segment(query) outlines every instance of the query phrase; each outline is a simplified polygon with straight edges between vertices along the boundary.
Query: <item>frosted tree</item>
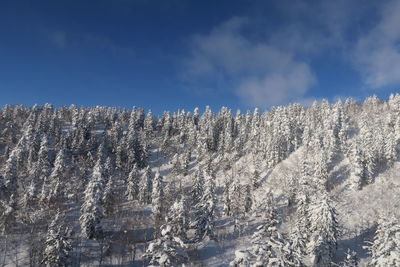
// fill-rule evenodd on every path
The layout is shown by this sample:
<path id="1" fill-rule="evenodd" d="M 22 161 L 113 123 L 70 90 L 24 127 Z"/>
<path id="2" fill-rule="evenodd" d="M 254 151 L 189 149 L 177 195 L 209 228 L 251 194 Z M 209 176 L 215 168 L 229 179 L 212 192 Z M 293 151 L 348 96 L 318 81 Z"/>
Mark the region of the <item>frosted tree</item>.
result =
<path id="1" fill-rule="evenodd" d="M 342 267 L 358 267 L 358 259 L 355 251 L 353 251 L 350 249 L 348 249 L 346 253 L 346 256 L 343 262 L 341 262 L 339 266 Z"/>
<path id="2" fill-rule="evenodd" d="M 396 159 L 397 161 L 397 149 L 396 151 L 397 144 L 395 136 L 395 134 L 393 131 L 392 127 L 388 127 L 388 128 L 386 131 L 386 140 L 384 146 L 384 151 L 385 157 L 389 164 L 392 164 Z"/>
<path id="3" fill-rule="evenodd" d="M 234 178 L 232 183 L 230 186 L 229 194 L 230 204 L 230 211 L 231 215 L 236 216 L 240 216 L 243 214 L 244 210 L 244 197 L 240 183 L 239 183 L 237 178 Z"/>
<path id="4" fill-rule="evenodd" d="M 14 226 L 15 226 L 17 214 L 17 201 L 13 193 L 8 200 L 9 201 L 5 200 L 0 202 L 0 233 L 4 235 L 9 233 Z"/>
<path id="5" fill-rule="evenodd" d="M 131 170 L 128 177 L 128 182 L 126 191 L 125 195 L 126 195 L 128 200 L 131 200 L 138 199 L 139 189 L 139 173 L 136 163 Z"/>
<path id="6" fill-rule="evenodd" d="M 116 195 L 114 181 L 113 176 L 110 176 L 106 184 L 102 200 L 103 208 L 104 215 L 108 216 L 113 214 L 115 202 L 116 200 Z"/>
<path id="7" fill-rule="evenodd" d="M 38 169 L 40 170 L 39 175 L 39 179 L 41 182 L 42 186 L 40 195 L 39 200 L 41 204 L 48 204 L 48 197 L 50 193 L 51 189 L 51 182 L 49 177 L 51 173 L 51 165 L 49 157 L 49 153 L 48 140 L 46 136 L 44 136 L 41 141 L 40 149 L 38 155 L 38 160 L 36 164 L 38 164 Z"/>
<path id="8" fill-rule="evenodd" d="M 324 192 L 328 187 L 328 169 L 327 165 L 328 161 L 327 156 L 324 152 L 320 152 L 315 155 L 314 164 L 314 171 L 313 180 L 316 187 L 319 191 Z"/>
<path id="9" fill-rule="evenodd" d="M 251 266 L 250 263 L 251 259 L 251 255 L 248 251 L 240 250 L 236 250 L 235 252 L 235 256 L 234 260 L 230 262 L 229 266 L 234 267 L 247 267 Z"/>
<path id="10" fill-rule="evenodd" d="M 166 217 L 166 225 L 167 223 L 171 227 L 171 231 L 173 235 L 178 237 L 184 240 L 187 239 L 186 232 L 188 230 L 189 224 L 189 219 L 188 208 L 186 199 L 183 195 L 180 199 L 175 201 L 171 207 Z"/>
<path id="11" fill-rule="evenodd" d="M 174 237 L 172 233 L 172 228 L 168 225 L 162 225 L 160 231 L 161 229 L 161 236 L 154 241 L 149 244 L 143 256 L 144 261 L 145 259 L 146 266 L 152 266 L 173 267 L 186 266 L 185 264 L 189 258 L 187 253 L 184 249 L 184 243 L 178 237 Z"/>
<path id="12" fill-rule="evenodd" d="M 311 232 L 310 240 L 308 244 L 308 251 L 312 254 L 313 264 L 316 266 L 326 267 L 332 266 L 332 260 L 337 248 L 337 241 L 339 233 L 339 228 L 336 217 L 337 217 L 336 211 L 333 206 L 328 196 L 325 193 L 320 199 L 316 199 L 310 206 L 309 212 L 310 216 L 310 234 Z"/>
<path id="13" fill-rule="evenodd" d="M 191 151 L 189 150 L 183 154 L 181 158 L 181 165 L 180 163 L 182 173 L 184 176 L 188 175 L 189 171 L 189 166 L 191 158 Z"/>
<path id="14" fill-rule="evenodd" d="M 252 174 L 251 178 L 251 182 L 253 189 L 258 189 L 261 184 L 261 177 L 259 171 L 256 169 L 255 169 Z"/>
<path id="15" fill-rule="evenodd" d="M 256 231 L 252 236 L 253 249 L 253 253 L 256 257 L 256 263 L 252 266 L 274 266 L 278 267 L 295 266 L 300 266 L 301 264 L 298 257 L 295 253 L 291 248 L 289 244 L 284 238 L 277 228 L 279 222 L 277 218 L 277 214 L 273 208 L 270 208 L 265 215 L 264 223 L 259 226 Z"/>
<path id="16" fill-rule="evenodd" d="M 195 240 L 200 241 L 207 237 L 211 239 L 215 239 L 214 225 L 215 223 L 215 207 L 216 203 L 215 194 L 215 183 L 214 181 L 215 177 L 211 174 L 205 174 L 206 178 L 204 187 L 205 189 L 202 197 L 199 203 L 196 204 L 194 208 L 195 219 L 192 225 L 195 230 Z"/>
<path id="17" fill-rule="evenodd" d="M 297 206 L 294 220 L 289 238 L 291 240 L 290 245 L 293 250 L 297 255 L 304 256 L 307 254 L 307 245 L 310 239 L 310 217 L 309 219 L 310 213 L 309 207 L 310 205 L 310 198 L 308 194 L 307 189 L 304 184 L 301 191 L 297 196 Z"/>
<path id="18" fill-rule="evenodd" d="M 35 164 L 34 165 L 30 170 L 29 172 L 30 182 L 23 197 L 22 198 L 22 206 L 25 208 L 29 208 L 34 206 L 37 202 L 39 195 L 40 191 L 40 187 L 38 179 L 38 175 L 39 171 L 37 167 L 39 166 Z"/>
<path id="19" fill-rule="evenodd" d="M 253 198 L 251 188 L 251 186 L 247 184 L 248 185 L 245 185 L 244 202 L 244 209 L 245 213 L 251 212 L 249 211 L 251 210 L 253 203 Z"/>
<path id="20" fill-rule="evenodd" d="M 211 239 L 215 239 L 214 225 L 215 223 L 215 207 L 216 203 L 215 188 L 215 176 L 211 173 L 204 172 L 205 179 L 204 190 L 203 195 L 199 203 L 195 207 L 195 223 L 194 221 L 196 240 L 202 240 L 206 237 L 209 237 Z"/>
<path id="21" fill-rule="evenodd" d="M 179 175 L 182 171 L 181 161 L 179 156 L 177 153 L 172 157 L 171 162 L 172 167 L 171 168 L 171 172 L 175 175 Z"/>
<path id="22" fill-rule="evenodd" d="M 228 175 L 227 177 L 226 175 L 224 184 L 225 184 L 223 195 L 224 203 L 223 208 L 223 212 L 226 216 L 230 216 L 231 214 L 231 198 L 230 189 L 232 181 L 232 180 Z"/>
<path id="23" fill-rule="evenodd" d="M 152 175 L 150 167 L 147 167 L 143 173 L 141 177 L 141 180 L 139 186 L 139 199 L 140 203 L 144 204 L 148 204 L 151 203 L 151 196 L 153 184 L 152 177 Z"/>
<path id="24" fill-rule="evenodd" d="M 58 213 L 55 218 L 49 226 L 45 243 L 45 249 L 43 255 L 42 265 L 50 267 L 56 266 L 65 267 L 71 265 L 70 256 L 72 249 L 71 243 L 68 239 L 66 233 L 66 229 L 59 223 L 63 223 L 59 219 Z"/>
<path id="25" fill-rule="evenodd" d="M 192 205 L 195 205 L 200 202 L 201 199 L 203 195 L 204 189 L 204 178 L 203 171 L 198 167 L 194 172 L 193 183 L 190 190 L 191 200 Z"/>
<path id="26" fill-rule="evenodd" d="M 371 259 L 368 266 L 383 267 L 394 267 L 400 265 L 400 226 L 398 218 L 391 216 L 382 216 L 378 223 L 376 231 L 373 242 L 369 242 L 369 246 L 365 247 L 369 250 L 369 254 L 371 255 Z"/>
<path id="27" fill-rule="evenodd" d="M 49 179 L 52 185 L 47 200 L 54 203 L 61 201 L 63 197 L 63 192 L 64 184 L 68 177 L 70 177 L 70 163 L 67 158 L 65 149 L 61 149 L 57 154 L 56 159 L 54 163 L 54 167 L 50 175 Z"/>
<path id="28" fill-rule="evenodd" d="M 357 190 L 361 190 L 362 188 L 366 183 L 366 172 L 364 162 L 364 156 L 361 151 L 358 147 L 359 146 L 355 145 L 352 150 L 352 172 L 354 177 L 352 183 L 352 187 Z"/>
<path id="29" fill-rule="evenodd" d="M 107 158 L 104 165 L 103 171 L 106 183 L 114 175 L 114 171 L 115 171 L 113 163 L 110 157 L 107 157 Z"/>
<path id="30" fill-rule="evenodd" d="M 165 206 L 164 200 L 165 202 L 164 193 L 164 187 L 163 178 L 157 170 L 153 181 L 152 196 L 152 211 L 156 224 L 157 225 L 161 225 L 161 223 L 163 219 L 165 211 Z"/>
<path id="31" fill-rule="evenodd" d="M 17 171 L 18 163 L 18 156 L 19 152 L 18 149 L 13 149 L 3 168 L 3 177 L 2 192 L 0 192 L 0 198 L 5 199 L 7 199 L 10 195 L 15 194 L 17 193 L 18 185 L 18 175 Z"/>
<path id="32" fill-rule="evenodd" d="M 145 135 L 146 138 L 150 138 L 152 136 L 154 124 L 152 112 L 153 111 L 149 110 L 144 121 L 144 128 L 143 128 Z"/>
<path id="33" fill-rule="evenodd" d="M 104 192 L 103 185 L 103 177 L 102 168 L 99 162 L 97 162 L 93 170 L 92 176 L 90 181 L 85 190 L 84 195 L 84 201 L 81 208 L 82 215 L 79 218 L 81 226 L 81 232 L 83 236 L 89 239 L 96 238 L 102 235 L 102 228 L 100 224 L 101 219 L 103 214 L 102 207 L 102 200 Z"/>

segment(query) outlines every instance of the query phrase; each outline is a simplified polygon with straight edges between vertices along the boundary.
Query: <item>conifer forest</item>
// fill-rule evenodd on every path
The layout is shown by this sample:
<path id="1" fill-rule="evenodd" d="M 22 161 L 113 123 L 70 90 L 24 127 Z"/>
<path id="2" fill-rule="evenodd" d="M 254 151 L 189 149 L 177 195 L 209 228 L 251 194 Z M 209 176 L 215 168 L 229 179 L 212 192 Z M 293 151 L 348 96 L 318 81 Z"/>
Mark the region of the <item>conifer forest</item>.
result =
<path id="1" fill-rule="evenodd" d="M 349 99 L 333 103 L 323 100 L 308 106 L 297 104 L 276 107 L 263 111 L 256 109 L 245 112 L 231 110 L 225 107 L 213 111 L 208 107 L 191 111 L 178 110 L 156 115 L 139 107 L 128 109 L 98 106 L 92 107 L 37 105 L 30 107 L 19 105 L 5 105 L 0 110 L 0 266 L 233 266 L 237 267 L 258 266 L 282 267 L 286 266 L 345 267 L 365 266 L 400 267 L 400 94 L 393 94 L 384 101 L 373 95 L 359 102 Z"/>

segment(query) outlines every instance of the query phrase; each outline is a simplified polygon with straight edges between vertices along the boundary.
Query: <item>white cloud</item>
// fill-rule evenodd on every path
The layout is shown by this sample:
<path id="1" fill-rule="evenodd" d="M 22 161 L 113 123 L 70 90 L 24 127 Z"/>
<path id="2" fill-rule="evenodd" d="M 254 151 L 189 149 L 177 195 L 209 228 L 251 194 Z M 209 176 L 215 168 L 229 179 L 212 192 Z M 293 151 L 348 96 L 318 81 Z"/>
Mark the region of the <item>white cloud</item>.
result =
<path id="1" fill-rule="evenodd" d="M 352 89 L 353 94 L 361 93 L 362 88 L 379 89 L 400 84 L 400 1 L 394 0 L 380 1 L 345 0 L 316 2 L 281 0 L 276 2 L 278 15 L 282 20 L 271 28 L 266 21 L 256 19 L 249 15 L 233 18 L 215 27 L 207 34 L 193 36 L 190 42 L 190 52 L 184 62 L 185 70 L 182 74 L 187 86 L 195 88 L 199 91 L 209 88 L 216 90 L 220 88 L 229 88 L 247 104 L 259 106 L 270 106 L 308 98 L 309 91 L 317 82 L 312 66 L 327 59 L 336 64 L 340 61 L 358 72 L 362 78 L 357 88 Z M 323 91 L 324 82 L 329 85 L 329 78 L 320 83 Z M 330 76 L 335 78 L 335 72 Z"/>
<path id="2" fill-rule="evenodd" d="M 47 37 L 56 47 L 61 48 L 67 48 L 71 47 L 80 48 L 85 48 L 102 50 L 106 51 L 115 55 L 125 55 L 130 56 L 134 55 L 134 51 L 131 47 L 122 45 L 116 43 L 111 39 L 107 37 L 103 37 L 87 33 L 88 34 L 71 34 L 73 33 L 57 30 L 59 31 L 46 32 Z"/>
<path id="3" fill-rule="evenodd" d="M 400 32 L 399 28 L 400 22 L 400 1 L 391 1 L 384 6 L 381 13 L 381 18 L 377 25 L 371 29 L 368 33 L 363 36 L 358 40 L 354 50 L 354 55 L 353 60 L 357 70 L 361 73 L 364 83 L 371 88 L 379 88 L 387 86 L 395 85 L 400 83 Z"/>
<path id="4" fill-rule="evenodd" d="M 298 63 L 290 62 L 292 63 L 280 72 L 275 72 L 273 71 L 260 78 L 245 78 L 236 90 L 236 93 L 248 102 L 258 106 L 268 106 L 283 103 L 300 97 L 304 95 L 310 87 L 314 84 L 315 80 L 310 68 L 305 63 Z"/>
<path id="5" fill-rule="evenodd" d="M 192 39 L 190 56 L 185 59 L 185 71 L 182 75 L 187 82 L 196 83 L 214 82 L 217 86 L 222 84 L 226 87 L 232 87 L 233 91 L 244 101 L 248 104 L 263 107 L 284 103 L 303 96 L 316 80 L 308 64 L 296 59 L 292 49 L 282 49 L 269 39 L 262 42 L 253 41 L 246 37 L 245 30 L 250 22 L 244 18 L 233 18 L 212 30 L 208 35 L 197 35 Z"/>
<path id="6" fill-rule="evenodd" d="M 66 44 L 66 33 L 63 31 L 56 31 L 52 33 L 51 32 L 50 37 L 51 41 L 58 47 L 60 48 L 64 48 Z"/>

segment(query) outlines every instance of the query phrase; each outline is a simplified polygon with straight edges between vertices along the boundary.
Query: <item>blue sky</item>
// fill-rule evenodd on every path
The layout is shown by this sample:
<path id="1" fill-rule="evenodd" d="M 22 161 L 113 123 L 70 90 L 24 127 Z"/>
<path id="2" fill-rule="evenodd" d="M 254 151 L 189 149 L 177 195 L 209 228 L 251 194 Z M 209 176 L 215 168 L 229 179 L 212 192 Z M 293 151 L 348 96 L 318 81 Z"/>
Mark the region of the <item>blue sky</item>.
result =
<path id="1" fill-rule="evenodd" d="M 326 98 L 331 101 L 341 98 L 351 97 L 357 100 L 373 94 L 385 98 L 392 92 L 399 92 L 400 78 L 400 1 L 364 1 L 360 0 L 314 1 L 286 0 L 272 1 L 226 0 L 214 1 L 155 0 L 73 1 L 0 1 L 0 104 L 22 104 L 27 105 L 52 103 L 56 106 L 74 104 L 87 106 L 100 105 L 126 107 L 141 106 L 159 113 L 164 110 L 191 109 L 210 105 L 214 110 L 224 106 L 242 110 L 255 107 L 266 108 L 296 101 L 307 104 L 316 99 Z"/>

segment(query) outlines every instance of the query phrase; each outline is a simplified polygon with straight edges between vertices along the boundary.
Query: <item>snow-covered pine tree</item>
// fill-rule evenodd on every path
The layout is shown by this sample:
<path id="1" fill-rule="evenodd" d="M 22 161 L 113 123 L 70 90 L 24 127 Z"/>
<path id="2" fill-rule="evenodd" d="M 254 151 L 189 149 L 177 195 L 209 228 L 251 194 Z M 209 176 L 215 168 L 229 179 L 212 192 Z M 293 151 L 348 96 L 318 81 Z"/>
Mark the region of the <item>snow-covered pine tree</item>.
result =
<path id="1" fill-rule="evenodd" d="M 230 262 L 229 266 L 232 267 L 249 267 L 250 265 L 250 261 L 251 255 L 248 251 L 242 250 L 236 250 L 235 252 L 235 256 L 234 260 Z"/>
<path id="2" fill-rule="evenodd" d="M 292 222 L 292 227 L 291 232 L 289 237 L 290 241 L 290 245 L 292 249 L 295 253 L 301 257 L 304 257 L 307 253 L 307 245 L 310 239 L 310 229 L 309 231 L 310 223 L 310 212 L 309 208 L 310 204 L 310 198 L 308 193 L 307 184 L 302 185 L 301 189 L 297 197 L 297 206 L 295 214 L 295 219 L 293 223 Z"/>
<path id="3" fill-rule="evenodd" d="M 126 195 L 128 200 L 133 200 L 138 199 L 139 189 L 139 171 L 136 163 L 131 170 L 129 174 L 128 179 L 127 187 L 125 195 Z"/>
<path id="4" fill-rule="evenodd" d="M 3 173 L 2 171 L 3 177 L 2 176 L 3 180 L 1 187 L 0 198 L 1 199 L 8 201 L 8 199 L 11 195 L 16 194 L 17 194 L 18 184 L 18 175 L 17 171 L 19 158 L 18 157 L 19 153 L 18 148 L 16 148 L 12 150 L 12 151 L 3 168 Z"/>
<path id="5" fill-rule="evenodd" d="M 245 188 L 244 197 L 244 212 L 246 213 L 250 212 L 251 209 L 253 204 L 253 199 L 251 187 L 249 184 L 246 184 L 244 190 Z"/>
<path id="6" fill-rule="evenodd" d="M 178 237 L 174 237 L 172 233 L 172 228 L 168 225 L 164 225 L 160 227 L 161 236 L 154 241 L 149 244 L 143 256 L 144 261 L 145 259 L 146 266 L 153 267 L 157 266 L 168 267 L 184 267 L 189 258 L 187 253 L 184 249 L 184 243 Z"/>
<path id="7" fill-rule="evenodd" d="M 332 205 L 330 198 L 326 193 L 321 196 L 317 196 L 315 200 L 311 204 L 309 209 L 310 219 L 310 240 L 308 244 L 308 250 L 312 256 L 314 266 L 328 267 L 332 266 L 332 261 L 337 248 L 337 241 L 339 234 L 339 226 L 337 220 L 337 214 L 335 209 Z"/>
<path id="8" fill-rule="evenodd" d="M 70 175 L 70 162 L 67 158 L 65 149 L 61 149 L 57 154 L 56 159 L 54 163 L 54 167 L 49 177 L 49 181 L 52 185 L 52 187 L 47 198 L 48 202 L 53 204 L 57 203 L 62 200 L 64 196 L 63 194 L 63 190 L 65 183 Z"/>
<path id="9" fill-rule="evenodd" d="M 194 212 L 195 216 L 194 221 L 192 225 L 195 230 L 195 240 L 200 241 L 207 237 L 211 239 L 216 239 L 214 230 L 215 218 L 215 207 L 216 203 L 215 190 L 215 175 L 205 172 L 204 171 L 205 181 L 204 188 L 204 192 L 202 197 L 198 203 L 194 207 Z"/>
<path id="10" fill-rule="evenodd" d="M 184 176 L 188 175 L 189 171 L 189 166 L 191 158 L 191 152 L 189 148 L 188 151 L 183 154 L 181 158 L 181 169 L 182 173 Z"/>
<path id="11" fill-rule="evenodd" d="M 172 166 L 171 169 L 172 174 L 177 175 L 179 175 L 182 171 L 181 161 L 177 152 L 172 158 L 170 163 L 171 163 Z"/>
<path id="12" fill-rule="evenodd" d="M 15 226 L 17 215 L 17 200 L 13 193 L 11 195 L 8 200 L 2 200 L 0 203 L 0 233 L 4 235 L 9 233 L 14 226 Z"/>
<path id="13" fill-rule="evenodd" d="M 231 200 L 230 191 L 232 180 L 233 179 L 229 176 L 225 176 L 224 186 L 223 197 L 224 202 L 223 203 L 223 212 L 226 216 L 230 216 L 231 214 Z"/>
<path id="14" fill-rule="evenodd" d="M 363 153 L 362 152 L 359 148 L 357 144 L 353 144 L 353 146 L 351 152 L 351 163 L 353 178 L 351 182 L 351 187 L 356 190 L 361 190 L 362 188 L 366 183 L 366 172 L 364 162 L 365 162 Z"/>
<path id="15" fill-rule="evenodd" d="M 197 167 L 197 168 L 194 172 L 193 183 L 191 186 L 190 193 L 192 206 L 194 206 L 200 202 L 202 195 L 203 197 L 204 187 L 204 178 L 203 171 L 199 168 L 201 167 Z"/>
<path id="16" fill-rule="evenodd" d="M 47 205 L 48 203 L 47 199 L 49 194 L 50 194 L 51 188 L 51 182 L 49 177 L 51 173 L 51 165 L 49 157 L 49 153 L 48 140 L 47 136 L 43 136 L 41 142 L 40 149 L 38 155 L 38 161 L 35 163 L 38 164 L 38 169 L 40 170 L 39 179 L 42 185 L 39 201 L 42 204 Z"/>
<path id="17" fill-rule="evenodd" d="M 187 201 L 183 194 L 180 199 L 175 201 L 171 207 L 166 217 L 166 224 L 171 226 L 171 231 L 173 235 L 185 240 L 187 239 L 186 232 L 188 230 L 189 224 L 189 218 L 187 202 Z"/>
<path id="18" fill-rule="evenodd" d="M 400 265 L 400 226 L 399 219 L 391 215 L 382 216 L 379 220 L 373 242 L 369 242 L 369 246 L 365 247 L 369 250 L 369 254 L 371 255 L 371 259 L 368 266 L 381 267 L 394 267 Z"/>
<path id="19" fill-rule="evenodd" d="M 301 266 L 301 263 L 297 255 L 290 246 L 289 242 L 286 241 L 283 236 L 278 230 L 278 223 L 279 223 L 275 209 L 271 206 L 266 212 L 264 220 L 265 222 L 258 227 L 256 231 L 252 236 L 253 250 L 252 250 L 256 260 L 253 266 L 258 267 L 267 266 L 284 267 L 289 266 L 287 267 Z"/>
<path id="20" fill-rule="evenodd" d="M 348 249 L 346 253 L 346 257 L 345 257 L 344 261 L 339 264 L 340 267 L 358 267 L 358 260 L 356 252 L 350 249 Z"/>
<path id="21" fill-rule="evenodd" d="M 102 235 L 102 228 L 100 224 L 101 219 L 103 214 L 102 207 L 102 200 L 104 192 L 103 185 L 104 180 L 102 168 L 99 161 L 98 161 L 93 169 L 92 177 L 84 192 L 84 201 L 81 208 L 82 215 L 79 218 L 81 226 L 81 232 L 84 237 L 89 239 L 96 238 Z"/>
<path id="22" fill-rule="evenodd" d="M 104 215 L 108 216 L 113 214 L 115 205 L 116 198 L 114 181 L 114 177 L 112 174 L 108 179 L 107 184 L 106 184 L 102 200 L 103 209 Z"/>
<path id="23" fill-rule="evenodd" d="M 328 171 L 328 155 L 324 154 L 326 153 L 322 151 L 319 152 L 314 155 L 313 163 L 314 161 L 313 180 L 314 184 L 317 189 L 322 192 L 326 191 L 328 188 L 328 176 L 329 178 Z"/>
<path id="24" fill-rule="evenodd" d="M 163 178 L 158 171 L 157 171 L 153 180 L 152 197 L 152 210 L 153 216 L 155 220 L 155 224 L 157 228 L 161 225 L 164 217 L 165 211 L 164 187 Z"/>
<path id="25" fill-rule="evenodd" d="M 141 177 L 140 183 L 139 186 L 139 199 L 140 203 L 144 204 L 148 204 L 151 203 L 151 196 L 153 184 L 152 175 L 150 167 L 148 166 L 144 171 Z"/>
<path id="26" fill-rule="evenodd" d="M 254 190 L 258 188 L 261 184 L 261 177 L 258 169 L 255 169 L 252 174 L 251 178 L 251 182 L 253 189 Z"/>
<path id="27" fill-rule="evenodd" d="M 59 225 L 62 223 L 59 219 L 59 215 L 58 213 L 49 226 L 45 243 L 45 249 L 43 255 L 42 265 L 47 267 L 51 267 L 55 266 L 59 267 L 70 266 L 71 263 L 70 258 L 70 254 L 72 250 L 71 242 L 68 239 L 66 232 L 67 232 L 63 225 Z"/>
<path id="28" fill-rule="evenodd" d="M 148 110 L 148 112 L 144 121 L 144 125 L 143 130 L 145 134 L 146 139 L 150 138 L 152 136 L 153 132 L 154 123 L 153 118 L 152 111 L 150 110 Z"/>
<path id="29" fill-rule="evenodd" d="M 230 186 L 229 192 L 230 208 L 230 214 L 236 217 L 241 217 L 244 213 L 244 196 L 242 191 L 242 187 L 239 182 L 237 177 L 235 177 L 232 182 Z"/>
<path id="30" fill-rule="evenodd" d="M 39 196 L 40 188 L 38 178 L 39 171 L 37 167 L 39 166 L 37 164 L 33 164 L 33 166 L 30 170 L 29 173 L 30 181 L 25 193 L 22 198 L 22 206 L 25 208 L 29 208 L 34 206 L 37 202 Z"/>

